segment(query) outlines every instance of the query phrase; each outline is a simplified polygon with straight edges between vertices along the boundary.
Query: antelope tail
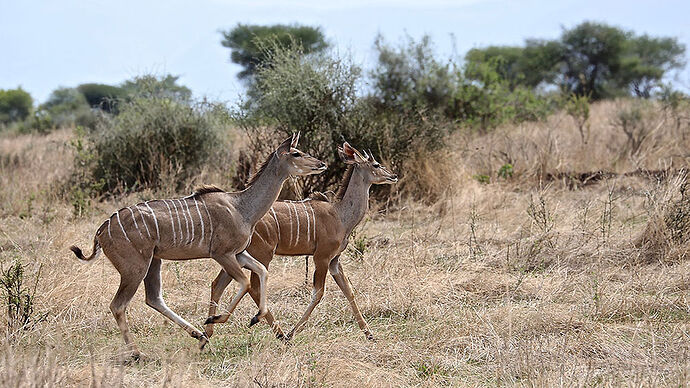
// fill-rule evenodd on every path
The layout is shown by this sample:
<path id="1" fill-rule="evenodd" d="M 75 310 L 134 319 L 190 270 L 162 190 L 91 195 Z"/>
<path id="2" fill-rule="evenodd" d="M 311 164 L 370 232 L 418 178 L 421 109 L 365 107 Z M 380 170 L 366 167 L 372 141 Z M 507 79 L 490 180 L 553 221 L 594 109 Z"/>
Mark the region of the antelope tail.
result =
<path id="1" fill-rule="evenodd" d="M 70 249 L 77 257 L 80 260 L 85 261 L 89 261 L 94 259 L 97 255 L 101 248 L 100 244 L 98 240 L 98 236 L 106 223 L 104 223 L 95 234 L 93 242 L 93 248 L 92 253 L 89 257 L 85 257 L 81 249 L 75 245 L 71 245 Z"/>

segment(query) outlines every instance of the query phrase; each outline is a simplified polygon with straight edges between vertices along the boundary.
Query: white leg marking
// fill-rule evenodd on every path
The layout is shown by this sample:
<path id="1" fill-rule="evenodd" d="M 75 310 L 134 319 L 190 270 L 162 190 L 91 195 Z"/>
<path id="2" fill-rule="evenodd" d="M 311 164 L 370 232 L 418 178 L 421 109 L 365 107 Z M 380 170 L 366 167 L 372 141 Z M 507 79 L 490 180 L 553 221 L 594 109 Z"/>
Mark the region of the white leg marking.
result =
<path id="1" fill-rule="evenodd" d="M 135 226 L 137 230 L 140 235 L 140 236 L 143 241 L 143 235 L 138 226 L 138 224 L 135 218 L 133 210 L 132 211 L 131 207 L 127 207 L 127 208 L 130 212 Z"/>
<path id="2" fill-rule="evenodd" d="M 176 205 L 174 200 L 170 200 L 176 212 L 178 223 L 178 229 L 180 233 L 180 241 L 183 242 L 184 242 L 184 237 L 181 225 L 181 219 Z"/>
<path id="3" fill-rule="evenodd" d="M 311 203 L 310 204 L 310 208 L 312 216 L 313 224 L 313 240 L 315 243 L 316 239 L 316 221 L 313 207 Z"/>
<path id="4" fill-rule="evenodd" d="M 272 216 L 276 224 L 277 229 L 277 233 L 278 243 L 279 245 L 280 239 L 280 226 L 274 209 L 271 207 L 270 209 L 272 213 Z"/>
<path id="5" fill-rule="evenodd" d="M 213 234 L 213 225 L 211 217 L 207 207 L 204 200 L 202 199 L 201 201 L 204 207 L 209 220 L 210 226 L 210 232 L 209 243 L 211 242 Z M 210 244 L 209 247 L 210 249 Z"/>
<path id="6" fill-rule="evenodd" d="M 309 240 L 311 238 L 310 225 L 311 224 L 309 214 L 305 203 L 303 202 L 302 201 L 302 206 L 303 206 L 307 222 L 307 240 Z"/>
<path id="7" fill-rule="evenodd" d="M 192 214 L 190 211 L 189 205 L 187 200 L 185 198 L 184 203 L 187 209 L 187 212 L 189 216 L 191 227 L 191 238 L 190 243 L 194 241 L 195 234 L 194 227 L 194 221 L 192 215 Z"/>
<path id="8" fill-rule="evenodd" d="M 119 213 L 119 209 L 118 212 L 116 212 L 117 219 L 122 231 L 124 235 L 127 240 L 127 241 L 131 242 L 131 241 L 128 237 L 122 224 L 120 218 Z"/>
<path id="9" fill-rule="evenodd" d="M 176 235 L 174 219 L 172 213 L 171 209 L 166 200 L 163 200 L 164 203 L 168 209 L 171 222 L 172 229 L 173 235 L 173 246 L 176 245 Z"/>
<path id="10" fill-rule="evenodd" d="M 150 212 L 154 219 L 155 224 L 156 228 L 157 238 L 158 242 L 160 242 L 160 238 L 159 227 L 156 215 L 152 208 L 149 206 L 148 201 L 144 203 L 145 204 Z"/>
<path id="11" fill-rule="evenodd" d="M 198 215 L 200 220 L 201 228 L 201 237 L 199 243 L 200 245 L 203 240 L 205 235 L 204 230 L 204 224 L 202 216 L 199 208 L 198 203 L 195 198 L 193 198 Z"/>
<path id="12" fill-rule="evenodd" d="M 182 214 L 185 220 L 185 225 L 187 233 L 187 238 L 186 238 L 182 241 L 186 244 L 188 243 L 190 232 L 189 225 L 189 221 L 186 214 L 185 213 L 185 208 L 183 203 L 179 199 L 177 200 L 180 205 L 180 208 L 182 212 Z"/>
<path id="13" fill-rule="evenodd" d="M 144 217 L 138 205 L 135 206 L 141 218 L 147 232 L 148 237 L 150 238 L 151 236 L 150 232 Z"/>
<path id="14" fill-rule="evenodd" d="M 295 212 L 297 222 L 296 235 L 296 240 L 295 245 L 298 245 L 299 243 L 300 229 L 300 222 L 299 218 L 300 218 L 298 211 L 294 202 L 291 203 L 291 204 Z"/>

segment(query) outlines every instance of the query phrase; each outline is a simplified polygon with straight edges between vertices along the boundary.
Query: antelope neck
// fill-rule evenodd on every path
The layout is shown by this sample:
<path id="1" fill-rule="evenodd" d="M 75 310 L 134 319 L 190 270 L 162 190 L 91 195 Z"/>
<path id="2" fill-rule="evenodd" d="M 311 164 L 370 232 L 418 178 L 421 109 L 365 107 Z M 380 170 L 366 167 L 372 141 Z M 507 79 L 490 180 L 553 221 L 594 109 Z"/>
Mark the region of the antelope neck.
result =
<path id="1" fill-rule="evenodd" d="M 268 211 L 279 195 L 283 182 L 287 179 L 288 175 L 287 171 L 280 163 L 277 156 L 274 152 L 266 167 L 249 187 L 237 194 L 237 203 L 236 207 L 239 212 L 250 225 L 255 225 Z"/>
<path id="2" fill-rule="evenodd" d="M 369 191 L 372 183 L 366 182 L 359 166 L 355 165 L 345 193 L 340 201 L 334 204 L 334 206 L 338 213 L 341 221 L 345 227 L 348 235 L 352 230 L 364 217 L 368 209 Z"/>

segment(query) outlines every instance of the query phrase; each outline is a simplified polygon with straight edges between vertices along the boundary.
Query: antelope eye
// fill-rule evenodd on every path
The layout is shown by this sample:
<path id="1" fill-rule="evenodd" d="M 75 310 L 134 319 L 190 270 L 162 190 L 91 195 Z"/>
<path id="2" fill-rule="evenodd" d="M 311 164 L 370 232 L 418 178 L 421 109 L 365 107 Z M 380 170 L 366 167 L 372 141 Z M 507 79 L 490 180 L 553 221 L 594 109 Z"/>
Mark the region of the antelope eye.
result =
<path id="1" fill-rule="evenodd" d="M 381 165 L 377 163 L 372 166 L 375 168 L 380 168 L 381 166 Z"/>
<path id="2" fill-rule="evenodd" d="M 301 154 L 297 152 L 294 152 L 290 154 L 294 157 L 301 157 Z"/>

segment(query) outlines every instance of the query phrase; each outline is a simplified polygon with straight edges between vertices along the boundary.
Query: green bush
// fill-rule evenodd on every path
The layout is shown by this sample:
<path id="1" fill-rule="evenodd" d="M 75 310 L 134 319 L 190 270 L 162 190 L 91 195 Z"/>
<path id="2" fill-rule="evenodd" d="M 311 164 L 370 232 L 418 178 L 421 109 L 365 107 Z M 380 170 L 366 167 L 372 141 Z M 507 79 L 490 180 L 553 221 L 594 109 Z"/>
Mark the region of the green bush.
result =
<path id="1" fill-rule="evenodd" d="M 228 124 L 228 115 L 225 109 L 205 103 L 190 105 L 164 98 L 136 98 L 130 101 L 119 103 L 119 112 L 118 116 L 102 115 L 97 116 L 96 130 L 91 133 L 91 148 L 95 156 L 89 164 L 91 172 L 90 181 L 99 183 L 88 187 L 97 187 L 102 191 L 112 192 L 159 187 L 164 184 L 173 184 L 179 187 L 185 180 L 196 173 L 214 150 L 218 143 L 218 131 Z"/>
<path id="2" fill-rule="evenodd" d="M 31 114 L 33 106 L 33 100 L 29 93 L 20 88 L 6 90 L 0 89 L 0 124 L 6 125 L 15 122 L 23 121 Z"/>
<path id="3" fill-rule="evenodd" d="M 254 163 L 260 162 L 268 150 L 264 148 L 271 145 L 265 135 L 265 126 L 271 127 L 281 135 L 270 136 L 281 139 L 301 130 L 300 146 L 314 156 L 328 163 L 331 167 L 324 173 L 306 178 L 305 192 L 315 189 L 324 190 L 338 181 L 343 169 L 342 163 L 335 163 L 337 159 L 336 147 L 353 132 L 352 125 L 358 122 L 354 117 L 358 115 L 356 86 L 361 73 L 359 68 L 346 59 L 325 55 L 317 55 L 305 56 L 298 45 L 283 46 L 277 42 L 273 42 L 264 63 L 256 72 L 252 89 L 248 92 L 252 99 L 249 104 L 243 104 L 237 114 L 238 122 L 248 135 Z"/>

